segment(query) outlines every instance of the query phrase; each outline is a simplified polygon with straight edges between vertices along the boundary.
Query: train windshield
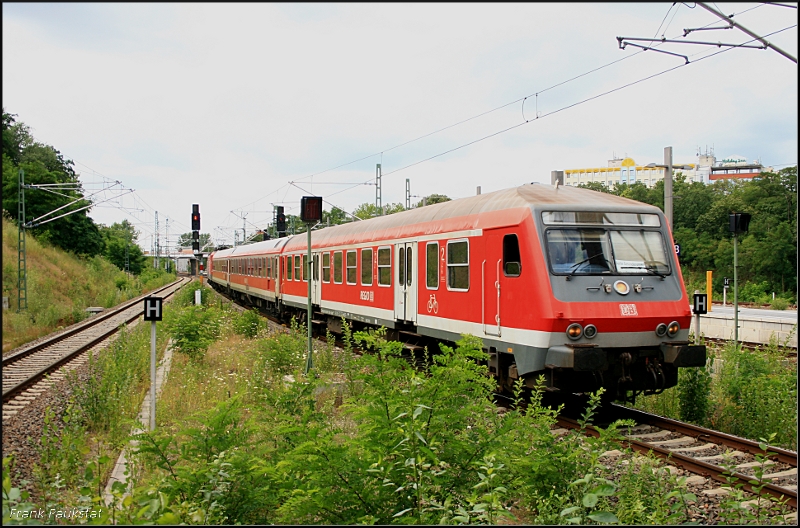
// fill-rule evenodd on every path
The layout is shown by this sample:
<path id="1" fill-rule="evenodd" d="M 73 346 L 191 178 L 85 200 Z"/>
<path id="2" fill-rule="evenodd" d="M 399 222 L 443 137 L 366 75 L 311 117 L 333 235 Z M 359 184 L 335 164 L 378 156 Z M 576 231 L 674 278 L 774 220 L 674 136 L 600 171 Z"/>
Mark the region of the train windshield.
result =
<path id="1" fill-rule="evenodd" d="M 572 229 L 549 229 L 546 233 L 547 246 L 550 265 L 553 272 L 558 274 L 579 275 L 612 274 L 646 274 L 665 275 L 671 272 L 665 252 L 662 234 L 658 231 L 638 230 L 617 230 L 597 228 L 574 228 Z"/>

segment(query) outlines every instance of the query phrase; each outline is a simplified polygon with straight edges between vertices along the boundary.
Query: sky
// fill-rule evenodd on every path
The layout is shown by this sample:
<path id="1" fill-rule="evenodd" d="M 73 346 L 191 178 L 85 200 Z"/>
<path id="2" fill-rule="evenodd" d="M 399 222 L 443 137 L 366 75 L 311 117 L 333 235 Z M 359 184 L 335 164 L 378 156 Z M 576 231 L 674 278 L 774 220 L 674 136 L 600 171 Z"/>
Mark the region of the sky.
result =
<path id="1" fill-rule="evenodd" d="M 287 214 L 298 214 L 301 196 L 322 195 L 326 211 L 334 205 L 351 213 L 359 204 L 376 201 L 376 164 L 381 164 L 381 202 L 405 204 L 407 179 L 413 205 L 433 193 L 459 198 L 535 182 L 549 185 L 551 170 L 605 166 L 613 157 L 631 157 L 639 164 L 664 163 L 664 147 L 672 146 L 674 164 L 696 163 L 698 151 L 714 150 L 718 160 L 736 155 L 778 168 L 797 164 L 797 64 L 775 50 L 665 42 L 650 50 L 619 46 L 618 37 L 759 44 L 737 28 L 683 33 L 686 28 L 723 27 L 727 24 L 697 4 L 647 3 L 338 4 L 208 3 L 2 3 L 2 106 L 30 128 L 35 140 L 53 146 L 73 162 L 88 193 L 98 191 L 90 215 L 97 223 L 133 222 L 145 251 L 153 246 L 157 215 L 160 246 L 173 246 L 178 234 L 190 231 L 191 204 L 200 204 L 202 230 L 218 244 L 229 244 L 271 224 L 274 206 L 283 205 Z M 797 59 L 797 4 L 722 3 L 709 4 Z"/>

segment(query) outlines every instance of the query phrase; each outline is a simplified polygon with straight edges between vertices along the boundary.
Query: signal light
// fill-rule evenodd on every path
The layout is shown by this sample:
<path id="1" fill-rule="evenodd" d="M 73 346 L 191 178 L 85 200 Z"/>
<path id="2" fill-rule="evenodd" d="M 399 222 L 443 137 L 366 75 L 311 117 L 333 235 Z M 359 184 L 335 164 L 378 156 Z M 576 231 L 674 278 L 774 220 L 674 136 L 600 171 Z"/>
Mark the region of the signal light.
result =
<path id="1" fill-rule="evenodd" d="M 286 219 L 283 206 L 276 206 L 276 229 L 279 237 L 286 235 Z"/>
<path id="2" fill-rule="evenodd" d="M 191 219 L 192 221 L 192 231 L 200 231 L 200 221 L 199 204 L 193 204 L 193 210 Z"/>
<path id="3" fill-rule="evenodd" d="M 200 249 L 199 242 L 199 240 L 194 240 L 192 243 L 192 249 L 194 253 L 199 253 Z"/>
<path id="4" fill-rule="evenodd" d="M 195 240 L 199 240 L 199 233 L 196 229 L 195 231 L 192 231 L 192 239 Z"/>

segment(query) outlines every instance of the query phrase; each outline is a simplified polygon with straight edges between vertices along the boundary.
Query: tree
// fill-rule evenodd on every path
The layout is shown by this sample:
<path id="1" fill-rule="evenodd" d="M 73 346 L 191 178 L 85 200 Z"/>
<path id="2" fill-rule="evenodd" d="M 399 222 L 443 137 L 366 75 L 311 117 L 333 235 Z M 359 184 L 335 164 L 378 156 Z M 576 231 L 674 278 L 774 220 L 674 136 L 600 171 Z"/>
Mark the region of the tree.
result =
<path id="1" fill-rule="evenodd" d="M 344 210 L 334 207 L 329 211 L 323 211 L 322 224 L 327 225 L 339 225 L 353 220 L 347 214 Z"/>
<path id="2" fill-rule="evenodd" d="M 128 267 L 129 271 L 138 276 L 144 268 L 146 259 L 140 246 L 136 243 L 138 240 L 138 233 L 130 222 L 124 220 L 120 223 L 114 223 L 110 227 L 104 226 L 100 226 L 100 231 L 105 242 L 104 256 L 121 270 L 125 270 L 126 256 L 127 254 Z"/>
<path id="3" fill-rule="evenodd" d="M 25 184 L 61 184 L 59 190 L 27 189 L 25 193 L 26 223 L 59 209 L 58 214 L 43 219 L 40 225 L 31 227 L 30 231 L 39 238 L 65 250 L 81 255 L 92 256 L 102 253 L 104 246 L 103 238 L 96 224 L 88 215 L 90 201 L 84 199 L 84 194 L 71 160 L 65 159 L 61 153 L 53 147 L 34 141 L 27 126 L 15 120 L 15 115 L 3 112 L 2 130 L 3 138 L 3 155 L 2 208 L 12 219 L 17 219 L 19 202 L 19 169 L 24 170 Z M 44 223 L 49 218 L 54 218 L 65 213 L 71 213 L 60 218 Z"/>
<path id="4" fill-rule="evenodd" d="M 367 202 L 358 206 L 353 212 L 354 216 L 363 220 L 380 216 L 382 216 L 378 208 L 374 203 Z M 383 206 L 384 210 L 384 216 L 387 215 L 397 213 L 405 210 L 405 208 L 402 204 L 396 203 L 391 204 L 387 204 Z"/>
<path id="5" fill-rule="evenodd" d="M 446 202 L 452 200 L 445 195 L 437 194 L 431 194 L 424 198 L 424 199 L 417 203 L 416 207 L 422 207 L 424 202 L 425 205 L 429 205 Z"/>

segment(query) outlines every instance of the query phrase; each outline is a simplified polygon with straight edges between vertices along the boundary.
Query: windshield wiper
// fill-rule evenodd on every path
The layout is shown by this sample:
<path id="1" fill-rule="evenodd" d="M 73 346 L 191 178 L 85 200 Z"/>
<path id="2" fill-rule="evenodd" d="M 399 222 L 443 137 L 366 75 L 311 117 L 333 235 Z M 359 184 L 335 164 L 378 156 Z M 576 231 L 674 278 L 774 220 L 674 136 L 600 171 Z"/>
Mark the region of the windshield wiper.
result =
<path id="1" fill-rule="evenodd" d="M 658 271 L 657 267 L 653 266 L 645 266 L 645 269 L 651 274 L 656 275 L 662 278 L 666 278 L 666 274 L 662 274 L 662 273 Z"/>
<path id="2" fill-rule="evenodd" d="M 598 253 L 572 265 L 570 269 L 571 271 L 570 275 L 574 275 L 578 271 L 577 267 L 589 261 L 598 257 L 602 258 L 602 259 L 607 265 L 606 271 L 610 272 L 610 262 L 604 257 L 602 253 Z"/>

